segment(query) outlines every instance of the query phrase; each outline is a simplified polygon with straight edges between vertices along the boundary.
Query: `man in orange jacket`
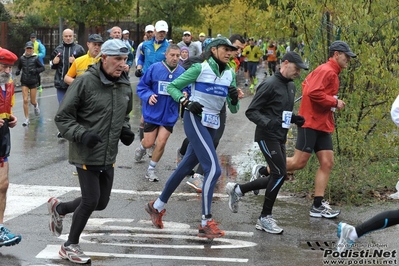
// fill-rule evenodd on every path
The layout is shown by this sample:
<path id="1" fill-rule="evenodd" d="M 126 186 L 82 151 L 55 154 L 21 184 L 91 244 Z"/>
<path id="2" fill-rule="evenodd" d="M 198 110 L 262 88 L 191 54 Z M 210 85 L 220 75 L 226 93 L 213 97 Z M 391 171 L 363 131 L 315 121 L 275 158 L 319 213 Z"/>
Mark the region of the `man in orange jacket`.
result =
<path id="1" fill-rule="evenodd" d="M 287 172 L 304 168 L 313 152 L 316 154 L 320 165 L 315 176 L 315 183 L 314 202 L 310 210 L 310 216 L 315 217 L 334 218 L 340 214 L 340 210 L 332 210 L 328 202 L 324 200 L 324 193 L 328 183 L 330 173 L 333 167 L 334 157 L 332 139 L 331 134 L 334 130 L 335 125 L 333 115 L 336 110 L 339 111 L 345 107 L 345 101 L 338 99 L 339 81 L 339 75 L 342 69 L 346 68 L 351 58 L 357 57 L 350 49 L 347 43 L 340 41 L 334 41 L 329 48 L 329 61 L 319 66 L 307 76 L 302 84 L 302 97 L 299 114 L 305 118 L 305 123 L 300 129 L 299 127 L 294 156 L 287 158 Z"/>

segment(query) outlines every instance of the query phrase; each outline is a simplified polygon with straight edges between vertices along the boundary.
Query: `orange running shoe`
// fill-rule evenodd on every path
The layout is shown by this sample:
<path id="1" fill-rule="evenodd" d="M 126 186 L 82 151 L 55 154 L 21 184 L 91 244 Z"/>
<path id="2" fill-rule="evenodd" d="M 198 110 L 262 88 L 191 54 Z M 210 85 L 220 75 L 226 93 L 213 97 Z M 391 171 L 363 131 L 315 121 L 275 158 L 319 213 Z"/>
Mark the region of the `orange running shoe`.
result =
<path id="1" fill-rule="evenodd" d="M 225 235 L 225 232 L 221 230 L 218 228 L 218 224 L 212 219 L 213 220 L 207 221 L 207 225 L 205 227 L 199 226 L 199 232 L 198 237 L 203 237 L 212 239 L 215 238 L 221 237 Z"/>
<path id="2" fill-rule="evenodd" d="M 150 214 L 153 225 L 158 228 L 162 229 L 164 228 L 162 220 L 162 216 L 165 215 L 166 210 L 165 209 L 160 212 L 153 207 L 154 201 L 151 201 L 145 206 L 145 210 Z"/>

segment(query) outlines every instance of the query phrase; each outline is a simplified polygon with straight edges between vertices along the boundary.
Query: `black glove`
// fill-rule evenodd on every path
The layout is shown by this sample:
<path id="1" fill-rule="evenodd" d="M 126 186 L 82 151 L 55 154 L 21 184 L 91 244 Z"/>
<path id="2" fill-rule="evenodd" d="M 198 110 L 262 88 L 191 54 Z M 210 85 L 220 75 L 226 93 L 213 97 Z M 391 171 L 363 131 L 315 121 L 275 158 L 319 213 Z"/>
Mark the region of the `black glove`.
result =
<path id="1" fill-rule="evenodd" d="M 140 77 L 144 75 L 143 74 L 142 69 L 136 69 L 135 74 L 136 77 Z"/>
<path id="2" fill-rule="evenodd" d="M 305 120 L 303 116 L 296 115 L 292 115 L 291 119 L 291 123 L 293 123 L 297 125 L 298 127 L 302 127 L 305 122 Z"/>
<path id="3" fill-rule="evenodd" d="M 99 142 L 103 142 L 100 136 L 96 133 L 90 132 L 91 131 L 88 131 L 84 132 L 81 138 L 81 142 L 86 146 L 89 148 L 92 148 L 96 146 Z"/>
<path id="4" fill-rule="evenodd" d="M 20 75 L 21 70 L 17 70 L 15 74 L 16 76 Z"/>
<path id="5" fill-rule="evenodd" d="M 182 105 L 192 113 L 196 115 L 198 115 L 202 113 L 203 109 L 202 110 L 203 105 L 202 105 L 198 102 L 188 101 L 187 100 L 185 105 Z"/>
<path id="6" fill-rule="evenodd" d="M 129 146 L 134 141 L 135 135 L 131 130 L 130 128 L 123 127 L 120 135 L 120 139 L 123 144 L 127 146 Z"/>
<path id="7" fill-rule="evenodd" d="M 228 89 L 228 93 L 231 99 L 231 104 L 233 105 L 237 105 L 238 101 L 238 93 L 237 88 L 233 87 L 234 86 L 229 86 Z"/>

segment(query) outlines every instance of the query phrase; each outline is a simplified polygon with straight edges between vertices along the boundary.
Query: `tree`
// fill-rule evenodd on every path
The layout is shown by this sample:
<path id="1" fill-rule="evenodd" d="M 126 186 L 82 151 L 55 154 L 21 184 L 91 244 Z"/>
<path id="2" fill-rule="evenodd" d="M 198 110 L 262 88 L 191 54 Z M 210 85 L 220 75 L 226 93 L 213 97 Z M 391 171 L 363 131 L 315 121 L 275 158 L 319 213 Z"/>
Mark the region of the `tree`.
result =
<path id="1" fill-rule="evenodd" d="M 11 18 L 11 16 L 5 8 L 3 4 L 0 1 L 0 21 L 8 22 Z"/>
<path id="2" fill-rule="evenodd" d="M 43 15 L 47 18 L 49 24 L 57 24 L 60 17 L 64 19 L 70 26 L 76 26 L 78 29 L 78 39 L 79 43 L 84 43 L 86 38 L 85 33 L 87 26 L 101 26 L 113 19 L 117 21 L 121 18 L 120 14 L 128 15 L 127 14 L 126 10 L 131 10 L 135 1 L 131 0 L 126 0 L 122 1 L 116 0 L 38 0 L 14 0 L 18 10 L 24 11 L 26 13 L 33 11 Z"/>

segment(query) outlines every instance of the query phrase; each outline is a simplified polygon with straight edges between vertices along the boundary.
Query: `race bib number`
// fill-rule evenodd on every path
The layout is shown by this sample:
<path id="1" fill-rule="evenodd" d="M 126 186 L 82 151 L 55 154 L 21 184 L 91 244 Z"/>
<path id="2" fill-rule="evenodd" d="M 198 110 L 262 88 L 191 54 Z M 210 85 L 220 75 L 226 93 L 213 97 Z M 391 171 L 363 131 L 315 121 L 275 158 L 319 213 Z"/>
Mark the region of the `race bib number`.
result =
<path id="1" fill-rule="evenodd" d="M 167 87 L 170 83 L 171 82 L 162 81 L 158 81 L 158 94 L 161 95 L 170 95 L 167 91 Z"/>
<path id="2" fill-rule="evenodd" d="M 202 113 L 202 118 L 201 123 L 206 127 L 212 128 L 214 129 L 218 129 L 220 126 L 220 120 L 219 115 L 211 114 Z"/>
<path id="3" fill-rule="evenodd" d="M 283 111 L 282 116 L 282 122 L 283 120 L 282 127 L 288 129 L 289 129 L 291 125 L 292 112 L 290 111 Z"/>

